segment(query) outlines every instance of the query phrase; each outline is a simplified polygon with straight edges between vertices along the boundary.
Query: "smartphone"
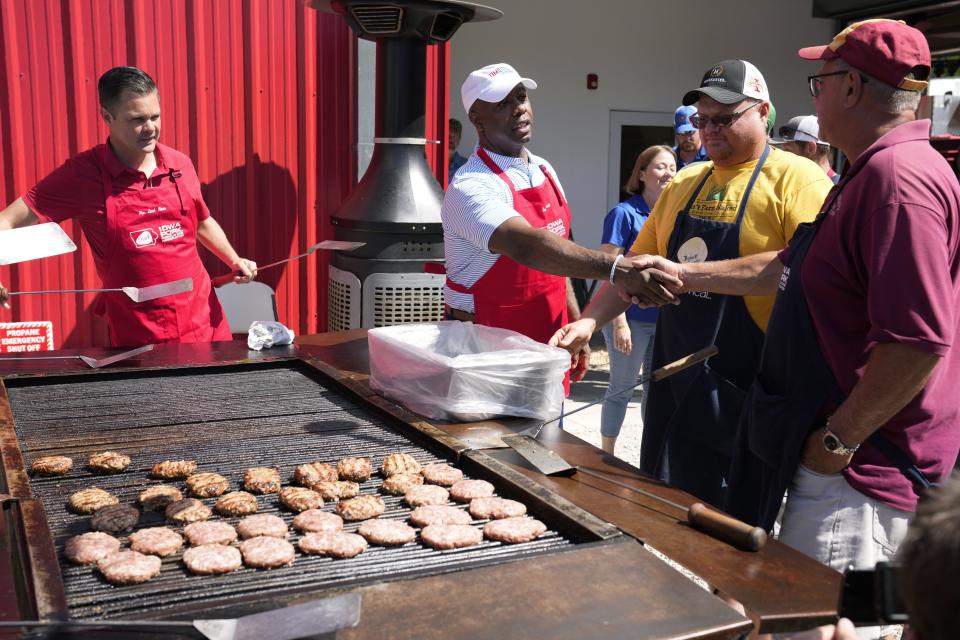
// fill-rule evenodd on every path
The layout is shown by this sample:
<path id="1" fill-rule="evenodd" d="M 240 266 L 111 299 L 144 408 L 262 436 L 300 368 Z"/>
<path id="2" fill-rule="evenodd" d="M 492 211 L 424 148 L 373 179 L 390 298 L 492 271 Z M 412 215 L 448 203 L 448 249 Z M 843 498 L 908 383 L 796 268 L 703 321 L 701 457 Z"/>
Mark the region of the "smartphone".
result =
<path id="1" fill-rule="evenodd" d="M 908 621 L 904 603 L 898 587 L 899 566 L 880 561 L 873 570 L 849 570 L 845 572 L 840 600 L 839 615 L 848 618 L 856 625 L 902 624 Z"/>

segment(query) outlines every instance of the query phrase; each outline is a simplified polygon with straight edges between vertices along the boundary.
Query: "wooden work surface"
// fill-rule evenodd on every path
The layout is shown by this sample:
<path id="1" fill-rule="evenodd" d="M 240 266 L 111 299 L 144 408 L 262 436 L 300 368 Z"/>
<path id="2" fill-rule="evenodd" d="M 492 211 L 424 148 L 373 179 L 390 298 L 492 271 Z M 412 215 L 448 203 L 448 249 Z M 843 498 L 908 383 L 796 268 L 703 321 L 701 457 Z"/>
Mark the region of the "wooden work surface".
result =
<path id="1" fill-rule="evenodd" d="M 721 593 L 742 603 L 763 632 L 785 631 L 812 627 L 835 619 L 841 585 L 841 574 L 771 539 L 760 552 L 741 551 L 687 526 L 685 512 L 585 473 L 569 477 L 549 477 L 539 473 L 510 448 L 485 449 L 486 454 L 506 463 L 569 500 L 662 553 L 699 576 Z M 665 485 L 641 473 L 634 467 L 555 427 L 546 427 L 538 439 L 572 464 L 603 472 L 619 481 L 687 506 L 698 500 L 684 492 Z M 369 375 L 367 342 L 364 329 L 300 337 L 296 341 L 303 351 L 320 359 L 335 369 L 359 391 L 375 395 L 366 382 Z M 453 424 L 431 421 L 434 426 L 465 443 L 496 446 L 499 436 L 518 432 L 532 425 L 533 421 L 521 419 L 503 419 L 472 423 Z M 400 410 L 409 420 L 417 417 Z"/>
<path id="2" fill-rule="evenodd" d="M 679 574 L 629 537 L 617 535 L 605 541 L 589 543 L 560 553 L 437 575 L 408 578 L 360 586 L 350 590 L 363 595 L 359 625 L 338 632 L 336 637 L 366 639 L 387 637 L 424 639 L 509 637 L 514 638 L 632 638 L 658 640 L 737 637 L 750 631 L 754 623 Z M 303 358 L 371 403 L 405 421 L 421 424 L 457 452 L 459 441 L 369 391 L 363 374 L 337 368 L 323 356 L 323 347 L 286 347 L 260 352 L 249 351 L 241 341 L 194 345 L 161 345 L 152 351 L 96 372 L 77 359 L 0 362 L 0 376 L 7 380 L 23 376 L 76 376 L 79 384 L 86 378 L 138 370 L 154 371 Z M 31 496 L 28 477 L 21 473 L 0 476 L 0 492 L 21 496 L 21 502 L 0 520 L 0 593 L 6 596 L 0 604 L 0 620 L 28 619 L 30 594 L 16 589 L 17 563 L 24 560 L 11 549 L 10 524 L 27 507 L 38 503 Z M 346 356 L 366 345 L 363 333 L 309 337 L 309 341 L 326 342 Z M 42 565 L 55 572 L 57 549 L 30 557 L 34 588 L 44 585 Z M 274 594 L 263 592 L 263 607 L 319 597 L 304 593 Z M 117 350 L 89 349 L 53 352 L 57 355 L 85 354 L 99 359 Z M 0 442 L 0 453 L 5 459 L 21 457 L 15 441 Z M 16 410 L 4 402 L 1 419 L 10 433 Z M 0 638 L 16 637 L 16 630 L 0 630 Z M 201 617 L 220 617 L 214 608 Z M 58 598 L 54 590 L 38 597 Z M 133 632 L 120 637 L 141 637 Z"/>

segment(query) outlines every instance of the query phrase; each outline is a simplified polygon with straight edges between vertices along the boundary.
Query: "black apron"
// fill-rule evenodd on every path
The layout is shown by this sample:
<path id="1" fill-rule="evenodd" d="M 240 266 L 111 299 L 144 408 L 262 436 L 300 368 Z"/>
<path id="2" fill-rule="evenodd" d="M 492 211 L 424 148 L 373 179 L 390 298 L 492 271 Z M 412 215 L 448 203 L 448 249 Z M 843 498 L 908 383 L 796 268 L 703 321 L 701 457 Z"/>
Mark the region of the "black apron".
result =
<path id="1" fill-rule="evenodd" d="M 737 426 L 745 393 L 755 377 L 765 335 L 750 316 L 742 297 L 713 294 L 693 293 L 683 295 L 680 306 L 667 305 L 659 309 L 652 365 L 655 369 L 714 343 L 720 348 L 717 356 L 663 380 L 651 383 L 649 399 L 644 419 L 640 464 L 641 470 L 716 506 L 722 504 Z M 668 246 L 667 258 L 679 262 L 678 250 L 689 239 L 698 237 L 704 241 L 710 261 L 739 258 L 740 230 L 750 194 L 769 153 L 767 146 L 758 161 L 741 200 L 734 223 L 694 218 L 688 213 L 712 171 L 712 167 L 697 186 L 683 210 L 679 212 Z"/>
<path id="2" fill-rule="evenodd" d="M 806 440 L 811 431 L 823 425 L 829 409 L 842 403 L 845 397 L 823 356 L 802 288 L 801 267 L 820 225 L 843 187 L 835 187 L 815 221 L 799 225 L 790 242 L 790 252 L 779 283 L 777 295 L 768 325 L 759 370 L 754 383 L 750 388 L 737 434 L 728 490 L 723 508 L 734 517 L 769 531 L 773 526 L 786 491 L 795 475 Z M 907 458 L 903 452 L 877 432 L 868 439 L 876 447 L 913 482 L 918 491 L 930 486 L 929 481 Z"/>

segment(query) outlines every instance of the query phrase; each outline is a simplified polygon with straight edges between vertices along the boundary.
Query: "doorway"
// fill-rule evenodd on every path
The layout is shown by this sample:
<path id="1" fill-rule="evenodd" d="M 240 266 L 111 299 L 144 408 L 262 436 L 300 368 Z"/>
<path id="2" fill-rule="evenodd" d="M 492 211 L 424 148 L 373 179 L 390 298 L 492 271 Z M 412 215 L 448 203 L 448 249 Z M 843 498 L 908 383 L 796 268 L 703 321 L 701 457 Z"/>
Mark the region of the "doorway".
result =
<path id="1" fill-rule="evenodd" d="M 632 171 L 634 163 L 639 153 L 649 146 L 657 144 L 663 144 L 672 147 L 674 143 L 672 120 L 673 116 L 672 112 L 620 111 L 613 110 L 611 115 L 608 167 L 607 210 L 628 197 L 622 189 Z"/>

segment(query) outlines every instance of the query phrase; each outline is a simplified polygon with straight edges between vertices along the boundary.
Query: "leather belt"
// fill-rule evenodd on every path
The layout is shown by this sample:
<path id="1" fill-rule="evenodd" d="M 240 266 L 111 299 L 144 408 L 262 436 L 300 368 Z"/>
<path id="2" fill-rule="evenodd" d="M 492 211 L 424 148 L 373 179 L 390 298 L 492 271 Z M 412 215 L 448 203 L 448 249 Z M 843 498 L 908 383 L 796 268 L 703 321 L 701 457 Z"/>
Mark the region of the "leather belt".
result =
<path id="1" fill-rule="evenodd" d="M 474 322 L 474 314 L 445 305 L 445 319 L 450 320 L 455 320 L 467 322 Z"/>

